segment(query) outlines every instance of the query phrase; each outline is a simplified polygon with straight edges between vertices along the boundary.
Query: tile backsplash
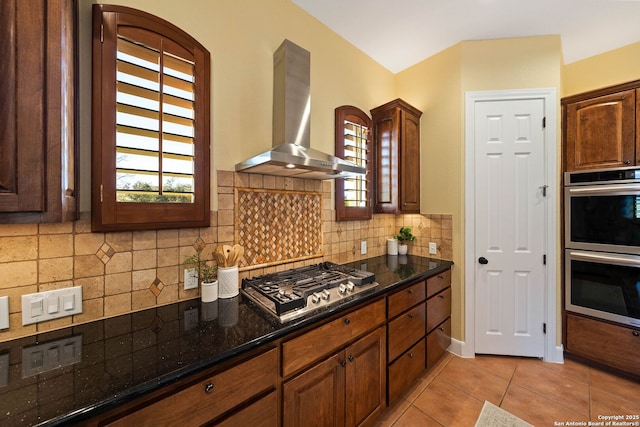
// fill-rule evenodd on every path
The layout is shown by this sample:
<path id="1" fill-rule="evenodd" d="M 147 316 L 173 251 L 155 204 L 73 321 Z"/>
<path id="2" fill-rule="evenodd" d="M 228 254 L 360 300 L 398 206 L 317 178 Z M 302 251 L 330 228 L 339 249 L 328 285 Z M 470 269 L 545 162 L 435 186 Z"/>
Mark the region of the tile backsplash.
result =
<path id="1" fill-rule="evenodd" d="M 148 231 L 91 233 L 90 212 L 82 213 L 80 219 L 71 223 L 0 225 L 0 296 L 9 296 L 10 328 L 0 331 L 0 342 L 33 334 L 198 297 L 199 289 L 183 290 L 183 259 L 199 250 L 207 260 L 218 245 L 240 243 L 246 247 L 247 253 L 240 266 L 240 277 L 248 277 L 328 260 L 340 263 L 386 254 L 386 241 L 402 226 L 410 226 L 416 238 L 408 252 L 414 254 L 452 260 L 452 215 L 403 215 L 377 214 L 369 221 L 336 222 L 332 202 L 332 182 L 263 175 L 218 171 L 218 211 L 211 212 L 211 226 L 206 228 Z M 73 286 L 83 286 L 83 313 L 37 324 L 22 326 L 21 295 Z M 428 255 L 428 242 L 438 243 L 437 255 Z M 360 243 L 367 240 L 367 255 L 360 255 Z"/>

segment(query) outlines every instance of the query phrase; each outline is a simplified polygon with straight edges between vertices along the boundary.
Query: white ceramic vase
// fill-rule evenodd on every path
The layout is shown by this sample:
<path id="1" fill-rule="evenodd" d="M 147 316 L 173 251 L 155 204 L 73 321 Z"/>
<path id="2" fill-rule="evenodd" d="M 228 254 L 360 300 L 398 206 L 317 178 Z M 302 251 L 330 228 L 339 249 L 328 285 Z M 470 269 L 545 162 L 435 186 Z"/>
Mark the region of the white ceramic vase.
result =
<path id="1" fill-rule="evenodd" d="M 235 265 L 230 267 L 218 267 L 217 273 L 219 284 L 219 298 L 231 298 L 239 294 L 239 282 L 238 267 L 239 266 Z"/>
<path id="2" fill-rule="evenodd" d="M 406 244 L 399 244 L 398 247 L 398 254 L 401 255 L 406 255 L 408 251 L 408 245 Z"/>
<path id="3" fill-rule="evenodd" d="M 201 302 L 210 302 L 218 300 L 219 282 L 216 280 L 209 282 L 202 282 L 201 287 L 202 285 L 201 292 Z"/>

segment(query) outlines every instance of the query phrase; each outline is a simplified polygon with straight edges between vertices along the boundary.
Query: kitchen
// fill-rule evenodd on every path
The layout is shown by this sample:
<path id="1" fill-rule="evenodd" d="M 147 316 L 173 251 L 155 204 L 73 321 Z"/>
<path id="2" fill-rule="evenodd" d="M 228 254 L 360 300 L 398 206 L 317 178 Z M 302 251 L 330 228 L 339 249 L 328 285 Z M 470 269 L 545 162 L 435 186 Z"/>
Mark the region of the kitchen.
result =
<path id="1" fill-rule="evenodd" d="M 90 5 L 81 2 L 80 19 L 80 177 L 79 199 L 81 219 L 75 223 L 2 226 L 1 293 L 10 297 L 10 329 L 0 332 L 0 339 L 4 341 L 71 325 L 69 317 L 39 325 L 20 326 L 20 295 L 57 287 L 83 285 L 84 312 L 72 321 L 82 323 L 197 297 L 197 293 L 181 290 L 176 269 L 198 237 L 208 243 L 234 241 L 233 203 L 228 192 L 235 186 L 258 186 L 281 189 L 287 182 L 266 176 L 258 183 L 249 175 L 238 178 L 251 181 L 236 184 L 232 165 L 268 148 L 271 144 L 272 53 L 284 38 L 292 39 L 312 52 L 312 145 L 317 149 L 333 152 L 334 107 L 348 104 L 360 106 L 364 111 L 399 97 L 420 108 L 425 113 L 421 122 L 421 215 L 375 215 L 371 221 L 337 223 L 332 214 L 332 182 L 323 182 L 313 189 L 323 194 L 323 258 L 342 263 L 386 254 L 386 241 L 401 225 L 410 225 L 416 234 L 413 252 L 428 257 L 428 242 L 436 240 L 440 252 L 435 257 L 455 262 L 452 272 L 452 338 L 464 342 L 464 170 L 463 93 L 469 91 L 553 86 L 563 96 L 637 78 L 637 44 L 563 66 L 560 39 L 554 36 L 462 42 L 394 76 L 290 2 L 274 1 L 248 5 L 229 2 L 182 8 L 167 3 L 127 2 L 111 2 L 135 7 L 166 18 L 206 44 L 212 55 L 212 189 L 212 227 L 205 229 L 142 231 L 126 234 L 90 233 L 90 154 L 86 148 L 91 138 L 89 110 L 90 76 Z M 168 277 L 157 296 L 148 289 L 154 277 L 148 271 L 157 268 Z M 96 253 L 105 244 L 116 253 L 108 263 L 96 262 Z M 147 259 L 157 252 L 174 260 L 155 266 Z M 367 255 L 360 255 L 360 241 L 367 240 Z M 483 66 L 488 57 L 496 66 L 489 69 Z M 592 72 L 607 63 L 606 72 Z M 194 15 L 193 10 L 210 11 Z"/>

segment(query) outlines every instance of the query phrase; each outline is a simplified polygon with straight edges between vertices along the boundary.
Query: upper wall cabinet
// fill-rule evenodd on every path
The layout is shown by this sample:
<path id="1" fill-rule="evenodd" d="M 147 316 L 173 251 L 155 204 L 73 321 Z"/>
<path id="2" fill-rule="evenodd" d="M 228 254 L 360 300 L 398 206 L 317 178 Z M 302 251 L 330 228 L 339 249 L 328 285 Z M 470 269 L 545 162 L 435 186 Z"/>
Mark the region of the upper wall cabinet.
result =
<path id="1" fill-rule="evenodd" d="M 378 213 L 420 213 L 420 118 L 423 113 L 399 98 L 388 103 L 371 110 L 373 126 L 373 134 L 375 157 L 375 192 L 374 211 Z"/>
<path id="2" fill-rule="evenodd" d="M 33 223 L 69 221 L 76 219 L 75 138 L 75 89 L 76 83 L 75 39 L 75 0 L 1 0 L 0 5 L 0 132 L 0 223 Z"/>
<path id="3" fill-rule="evenodd" d="M 640 164 L 639 135 L 640 120 L 636 119 L 639 101 L 637 93 L 640 82 L 639 81 L 569 97 L 562 100 L 563 117 L 564 159 L 566 171 L 620 167 Z"/>

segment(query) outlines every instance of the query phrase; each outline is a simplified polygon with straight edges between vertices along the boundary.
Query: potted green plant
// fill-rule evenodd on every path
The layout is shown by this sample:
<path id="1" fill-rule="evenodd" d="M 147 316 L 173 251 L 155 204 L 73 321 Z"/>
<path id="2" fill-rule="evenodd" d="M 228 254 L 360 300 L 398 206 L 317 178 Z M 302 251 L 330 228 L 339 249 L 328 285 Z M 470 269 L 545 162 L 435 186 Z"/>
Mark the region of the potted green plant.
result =
<path id="1" fill-rule="evenodd" d="M 407 242 L 414 241 L 415 237 L 411 232 L 411 228 L 403 225 L 400 229 L 398 234 L 393 237 L 399 242 L 398 247 L 398 255 L 407 255 L 408 249 Z"/>
<path id="2" fill-rule="evenodd" d="M 202 286 L 201 293 L 201 298 L 203 302 L 210 302 L 216 300 L 218 296 L 217 266 L 209 264 L 207 261 L 201 258 L 201 251 L 198 251 L 193 255 L 186 257 L 183 264 L 191 276 L 194 277 L 198 284 Z"/>

